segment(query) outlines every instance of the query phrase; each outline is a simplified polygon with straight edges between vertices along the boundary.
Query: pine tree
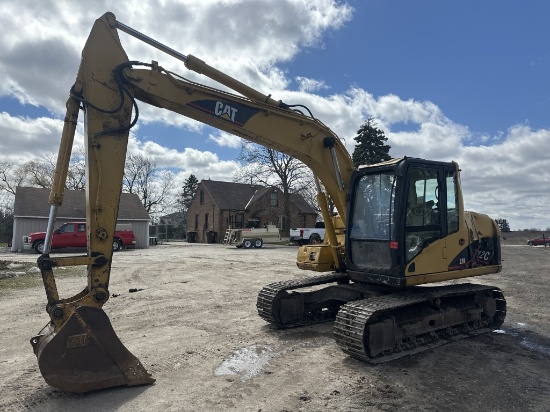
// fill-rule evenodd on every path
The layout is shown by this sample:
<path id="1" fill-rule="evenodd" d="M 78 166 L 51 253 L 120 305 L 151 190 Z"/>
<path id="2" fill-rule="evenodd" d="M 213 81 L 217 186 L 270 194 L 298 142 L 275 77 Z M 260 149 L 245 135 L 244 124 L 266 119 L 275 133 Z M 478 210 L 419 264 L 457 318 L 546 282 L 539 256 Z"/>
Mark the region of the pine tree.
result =
<path id="1" fill-rule="evenodd" d="M 184 182 L 182 194 L 181 192 L 180 197 L 180 204 L 182 205 L 182 209 L 185 215 L 193 200 L 195 194 L 198 188 L 199 182 L 195 175 L 191 174 Z"/>
<path id="2" fill-rule="evenodd" d="M 500 219 L 495 219 L 495 220 L 501 231 L 502 232 L 511 232 L 509 224 L 506 219 L 504 219 L 498 218 Z"/>
<path id="3" fill-rule="evenodd" d="M 368 118 L 358 131 L 358 135 L 354 139 L 357 143 L 356 147 L 353 153 L 352 157 L 355 167 L 362 165 L 379 163 L 380 162 L 390 160 L 389 150 L 392 147 L 384 143 L 388 140 L 383 131 L 375 127 L 376 126 L 372 119 Z"/>

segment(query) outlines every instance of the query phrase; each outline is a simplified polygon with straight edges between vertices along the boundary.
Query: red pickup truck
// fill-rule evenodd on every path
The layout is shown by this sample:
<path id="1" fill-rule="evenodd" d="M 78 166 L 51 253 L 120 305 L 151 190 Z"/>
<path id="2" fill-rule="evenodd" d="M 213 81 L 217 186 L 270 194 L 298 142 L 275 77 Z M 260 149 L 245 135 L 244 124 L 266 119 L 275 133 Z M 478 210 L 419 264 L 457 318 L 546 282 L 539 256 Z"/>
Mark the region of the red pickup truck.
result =
<path id="1" fill-rule="evenodd" d="M 69 222 L 64 224 L 54 231 L 51 248 L 53 249 L 58 248 L 81 247 L 87 247 L 86 222 Z M 43 253 L 46 232 L 35 232 L 23 237 L 23 246 L 25 250 L 34 249 L 36 253 Z M 112 249 L 116 251 L 120 250 L 123 246 L 135 246 L 136 240 L 133 230 L 117 230 L 114 237 Z"/>

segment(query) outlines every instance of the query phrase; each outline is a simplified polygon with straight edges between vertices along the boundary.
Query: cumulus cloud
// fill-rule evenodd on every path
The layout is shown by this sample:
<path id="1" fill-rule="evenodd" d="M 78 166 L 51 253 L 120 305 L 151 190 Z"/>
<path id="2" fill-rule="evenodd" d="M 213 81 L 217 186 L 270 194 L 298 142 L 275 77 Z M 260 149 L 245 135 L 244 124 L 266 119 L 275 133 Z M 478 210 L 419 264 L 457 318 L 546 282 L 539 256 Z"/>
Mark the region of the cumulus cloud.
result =
<path id="1" fill-rule="evenodd" d="M 35 119 L 25 117 L 13 116 L 3 111 L 0 115 L 0 161 L 9 161 L 17 164 L 24 163 L 33 158 L 37 157 L 41 157 L 45 154 L 57 153 L 63 126 L 63 121 L 56 119 L 42 117 Z M 83 145 L 83 134 L 77 131 L 74 146 Z"/>
<path id="2" fill-rule="evenodd" d="M 226 132 L 220 132 L 210 134 L 209 139 L 215 142 L 220 146 L 223 147 L 236 148 L 240 148 L 241 146 L 242 139 L 235 135 L 230 134 Z"/>
<path id="3" fill-rule="evenodd" d="M 312 92 L 320 90 L 329 88 L 324 81 L 307 78 L 305 77 L 298 76 L 294 79 L 299 83 L 299 90 L 305 92 Z"/>

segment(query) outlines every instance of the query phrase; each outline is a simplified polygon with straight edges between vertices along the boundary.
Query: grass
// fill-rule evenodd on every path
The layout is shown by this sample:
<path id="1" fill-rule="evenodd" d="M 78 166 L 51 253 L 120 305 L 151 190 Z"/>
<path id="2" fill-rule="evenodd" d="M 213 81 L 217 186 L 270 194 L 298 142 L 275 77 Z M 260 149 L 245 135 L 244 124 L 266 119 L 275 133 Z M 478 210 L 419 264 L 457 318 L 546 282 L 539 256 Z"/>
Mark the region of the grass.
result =
<path id="1" fill-rule="evenodd" d="M 31 262 L 13 262 L 23 266 L 16 269 L 8 269 L 6 265 L 12 262 L 0 261 L 0 273 L 13 272 L 18 272 L 17 276 L 0 279 L 0 296 L 3 296 L 7 291 L 19 290 L 38 287 L 42 287 L 43 284 L 40 272 L 30 270 L 36 266 L 36 264 Z M 78 276 L 82 276 L 82 271 L 83 267 L 77 266 L 73 267 L 59 268 L 54 269 L 54 275 L 56 279 L 60 279 Z"/>

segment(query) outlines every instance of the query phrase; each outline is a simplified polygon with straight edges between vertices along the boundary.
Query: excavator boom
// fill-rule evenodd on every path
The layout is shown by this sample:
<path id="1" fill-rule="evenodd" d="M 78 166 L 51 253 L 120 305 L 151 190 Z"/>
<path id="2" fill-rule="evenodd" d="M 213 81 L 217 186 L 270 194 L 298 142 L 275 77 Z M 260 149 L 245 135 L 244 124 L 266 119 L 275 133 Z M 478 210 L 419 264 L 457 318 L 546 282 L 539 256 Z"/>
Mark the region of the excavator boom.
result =
<path id="1" fill-rule="evenodd" d="M 337 136 L 319 120 L 304 114 L 249 87 L 213 68 L 194 56 L 185 56 L 118 22 L 112 13 L 107 13 L 95 22 L 82 53 L 81 64 L 67 103 L 67 111 L 50 199 L 50 213 L 44 250 L 38 261 L 47 297 L 47 310 L 51 322 L 31 340 L 43 376 L 49 384 L 63 390 L 81 392 L 113 386 L 147 384 L 154 382 L 137 358 L 130 353 L 119 340 L 102 308 L 109 298 L 109 285 L 112 257 L 112 241 L 116 225 L 129 132 L 137 120 L 138 110 L 136 99 L 169 110 L 298 158 L 314 171 L 341 216 L 346 214 L 345 187 L 343 182 L 349 182 L 353 169 L 349 154 Z M 62 204 L 68 167 L 79 110 L 84 112 L 86 164 L 86 198 L 88 255 L 79 257 L 50 257 L 50 245 L 58 207 Z M 191 82 L 168 72 L 156 63 L 130 62 L 120 42 L 118 30 L 124 31 L 184 61 L 188 68 L 208 76 L 241 94 L 237 95 Z M 87 286 L 83 291 L 69 298 L 59 298 L 53 271 L 56 266 L 87 265 Z M 343 250 L 332 229 L 327 250 L 333 267 L 341 266 Z M 325 221 L 331 221 L 324 192 L 320 194 Z"/>

